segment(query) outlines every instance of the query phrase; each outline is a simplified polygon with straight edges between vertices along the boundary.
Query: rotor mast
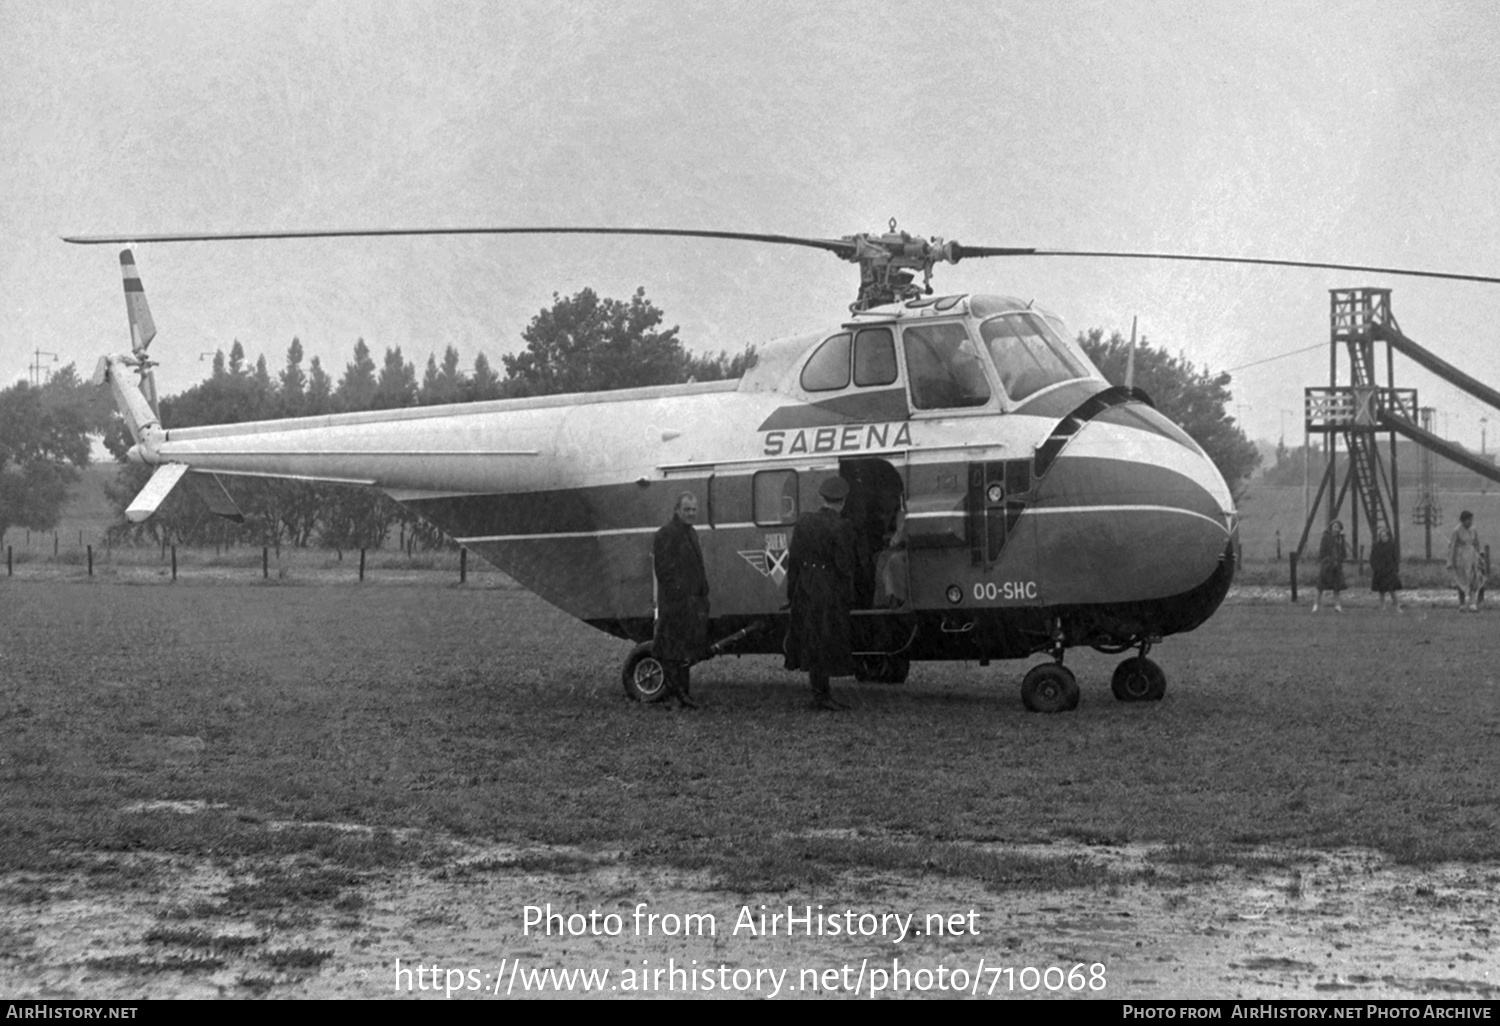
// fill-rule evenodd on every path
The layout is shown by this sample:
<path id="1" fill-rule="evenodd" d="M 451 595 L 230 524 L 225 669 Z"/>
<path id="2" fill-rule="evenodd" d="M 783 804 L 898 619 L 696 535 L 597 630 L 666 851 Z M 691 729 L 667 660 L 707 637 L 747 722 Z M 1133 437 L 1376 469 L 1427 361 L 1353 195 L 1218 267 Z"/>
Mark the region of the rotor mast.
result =
<path id="1" fill-rule="evenodd" d="M 892 217 L 887 234 L 874 235 L 864 233 L 843 237 L 850 245 L 850 251 L 843 258 L 860 266 L 861 282 L 856 300 L 850 307 L 851 312 L 858 313 L 876 306 L 905 301 L 932 293 L 931 278 L 933 267 L 939 260 L 957 264 L 962 252 L 957 243 L 946 242 L 939 237 L 923 240 L 896 228 L 897 222 Z M 922 284 L 917 286 L 914 271 L 922 272 Z"/>

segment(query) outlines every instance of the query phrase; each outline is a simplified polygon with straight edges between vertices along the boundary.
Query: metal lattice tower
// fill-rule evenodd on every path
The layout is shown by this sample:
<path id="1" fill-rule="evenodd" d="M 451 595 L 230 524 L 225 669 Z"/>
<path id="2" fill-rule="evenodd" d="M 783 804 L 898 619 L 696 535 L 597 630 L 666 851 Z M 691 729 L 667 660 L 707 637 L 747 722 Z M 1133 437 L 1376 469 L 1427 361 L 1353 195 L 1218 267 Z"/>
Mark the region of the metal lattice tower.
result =
<path id="1" fill-rule="evenodd" d="M 1380 457 L 1377 434 L 1382 429 L 1382 414 L 1389 413 L 1414 421 L 1417 401 L 1415 389 L 1395 389 L 1390 347 L 1386 351 L 1386 385 L 1380 385 L 1374 346 L 1386 330 L 1400 333 L 1390 309 L 1390 289 L 1331 289 L 1329 386 L 1305 389 L 1305 431 L 1324 435 L 1326 468 L 1316 499 L 1309 503 L 1308 518 L 1297 552 L 1302 552 L 1326 491 L 1328 522 L 1338 518 L 1345 496 L 1353 489 L 1351 542 L 1359 550 L 1361 512 L 1373 538 L 1381 528 L 1390 529 L 1399 549 L 1400 533 L 1395 432 L 1389 431 L 1389 469 Z M 1337 486 L 1337 441 L 1342 437 L 1349 458 L 1342 486 Z M 1340 349 L 1347 353 L 1347 383 L 1339 382 Z"/>

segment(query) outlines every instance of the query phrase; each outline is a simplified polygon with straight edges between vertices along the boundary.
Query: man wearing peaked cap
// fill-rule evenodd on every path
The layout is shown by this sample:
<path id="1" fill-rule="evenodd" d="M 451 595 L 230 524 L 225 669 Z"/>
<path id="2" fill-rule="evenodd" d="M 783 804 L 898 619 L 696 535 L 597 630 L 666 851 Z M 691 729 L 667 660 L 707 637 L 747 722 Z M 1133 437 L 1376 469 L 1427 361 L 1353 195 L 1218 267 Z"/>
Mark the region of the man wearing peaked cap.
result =
<path id="1" fill-rule="evenodd" d="M 798 519 L 789 545 L 787 587 L 791 610 L 785 652 L 787 669 L 807 671 L 812 689 L 814 709 L 844 709 L 831 695 L 829 678 L 854 675 L 851 608 L 853 600 L 857 555 L 853 524 L 841 517 L 842 507 L 849 494 L 849 483 L 840 477 L 831 477 L 820 484 L 821 509 Z"/>

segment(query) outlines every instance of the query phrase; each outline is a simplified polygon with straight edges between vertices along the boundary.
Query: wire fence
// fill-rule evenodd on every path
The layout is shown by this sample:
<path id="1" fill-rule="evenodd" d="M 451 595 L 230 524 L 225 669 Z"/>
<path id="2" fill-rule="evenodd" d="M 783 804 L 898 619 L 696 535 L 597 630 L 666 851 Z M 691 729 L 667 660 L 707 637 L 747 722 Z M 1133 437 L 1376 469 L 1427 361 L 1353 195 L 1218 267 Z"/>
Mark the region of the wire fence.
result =
<path id="1" fill-rule="evenodd" d="M 175 545 L 116 544 L 107 532 L 45 532 L 12 530 L 3 538 L 6 577 L 160 580 L 355 582 L 389 583 L 418 580 L 485 586 L 511 586 L 511 578 L 465 549 L 412 551 L 403 546 L 341 550 L 264 545 L 254 546 L 179 547 Z"/>

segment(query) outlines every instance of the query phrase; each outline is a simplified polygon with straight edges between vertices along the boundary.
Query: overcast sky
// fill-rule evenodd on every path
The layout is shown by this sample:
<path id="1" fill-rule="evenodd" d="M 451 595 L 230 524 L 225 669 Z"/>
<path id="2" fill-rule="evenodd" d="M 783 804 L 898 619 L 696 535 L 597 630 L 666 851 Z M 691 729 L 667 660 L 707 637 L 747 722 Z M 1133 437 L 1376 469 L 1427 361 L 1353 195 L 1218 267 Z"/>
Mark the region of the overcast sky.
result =
<path id="1" fill-rule="evenodd" d="M 0 381 L 23 379 L 38 349 L 90 373 L 99 354 L 128 346 L 115 247 L 65 246 L 61 234 L 300 228 L 559 224 L 712 228 L 828 237 L 899 226 L 972 244 L 1198 252 L 1500 274 L 1500 20 L 1489 3 L 1025 2 L 487 3 L 71 2 L 0 0 L 0 213 L 10 325 L 0 338 Z M 497 364 L 539 309 L 586 286 L 623 299 L 641 285 L 693 350 L 714 351 L 838 324 L 855 291 L 857 270 L 825 253 L 726 242 L 493 237 L 150 245 L 136 251 L 156 321 L 159 388 L 176 393 L 207 373 L 199 355 L 240 341 L 277 371 L 295 334 L 337 379 L 361 335 L 379 356 L 393 345 L 418 366 L 453 343 L 467 368 L 480 350 Z M 1128 330 L 1135 315 L 1148 339 L 1218 371 L 1322 343 L 1321 349 L 1235 371 L 1236 411 L 1254 437 L 1299 436 L 1302 387 L 1328 383 L 1328 289 L 1367 285 L 1393 288 L 1393 312 L 1408 335 L 1475 375 L 1500 385 L 1500 287 L 1326 272 L 1082 259 L 981 260 L 938 269 L 938 289 L 1020 295 L 1056 312 L 1074 329 Z M 1438 431 L 1477 448 L 1485 414 L 1491 451 L 1500 443 L 1500 416 L 1402 361 L 1396 379 L 1438 410 Z"/>

